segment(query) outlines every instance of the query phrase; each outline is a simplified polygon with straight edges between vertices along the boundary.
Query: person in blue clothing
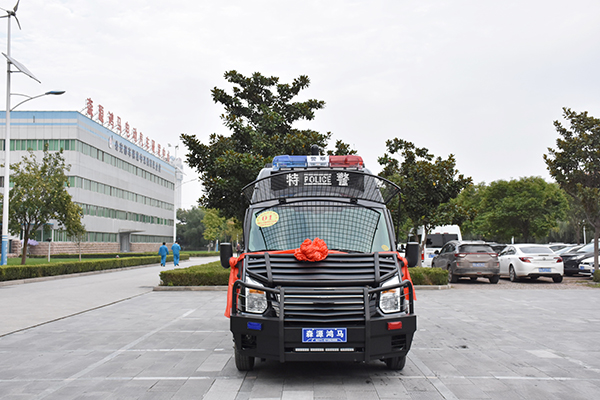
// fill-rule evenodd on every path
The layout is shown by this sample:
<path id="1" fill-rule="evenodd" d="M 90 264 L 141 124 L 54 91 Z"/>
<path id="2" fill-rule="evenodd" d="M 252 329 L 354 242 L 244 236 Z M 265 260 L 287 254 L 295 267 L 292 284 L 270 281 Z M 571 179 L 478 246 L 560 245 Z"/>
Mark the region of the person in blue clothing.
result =
<path id="1" fill-rule="evenodd" d="M 179 241 L 175 241 L 171 248 L 173 255 L 174 266 L 178 266 L 179 264 L 180 253 L 181 247 L 178 242 Z"/>
<path id="2" fill-rule="evenodd" d="M 168 247 L 167 247 L 165 242 L 163 242 L 162 246 L 160 246 L 158 253 L 161 257 L 161 266 L 166 266 L 166 256 L 169 254 Z"/>

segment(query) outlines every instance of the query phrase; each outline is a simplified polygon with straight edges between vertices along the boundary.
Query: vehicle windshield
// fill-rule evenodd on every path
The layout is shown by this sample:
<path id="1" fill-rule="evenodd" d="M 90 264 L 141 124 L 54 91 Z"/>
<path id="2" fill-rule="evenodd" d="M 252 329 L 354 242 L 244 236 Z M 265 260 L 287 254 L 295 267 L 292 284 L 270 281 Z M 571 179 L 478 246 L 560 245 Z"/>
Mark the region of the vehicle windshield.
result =
<path id="1" fill-rule="evenodd" d="M 528 246 L 526 247 L 522 247 L 520 248 L 521 252 L 528 254 L 554 254 L 554 253 L 550 248 L 539 246 Z"/>
<path id="2" fill-rule="evenodd" d="M 459 253 L 495 253 L 495 251 L 488 245 L 469 244 L 467 245 L 461 245 L 459 248 Z"/>
<path id="3" fill-rule="evenodd" d="M 578 253 L 584 253 L 593 252 L 594 250 L 594 242 L 591 242 L 577 250 Z"/>
<path id="4" fill-rule="evenodd" d="M 248 237 L 248 251 L 287 250 L 298 248 L 307 239 L 313 240 L 317 237 L 325 241 L 329 249 L 352 252 L 361 252 L 366 253 L 391 250 L 392 246 L 386 220 L 381 210 L 345 203 L 321 202 L 303 202 L 279 205 L 264 209 L 255 209 L 250 216 L 250 229 Z"/>

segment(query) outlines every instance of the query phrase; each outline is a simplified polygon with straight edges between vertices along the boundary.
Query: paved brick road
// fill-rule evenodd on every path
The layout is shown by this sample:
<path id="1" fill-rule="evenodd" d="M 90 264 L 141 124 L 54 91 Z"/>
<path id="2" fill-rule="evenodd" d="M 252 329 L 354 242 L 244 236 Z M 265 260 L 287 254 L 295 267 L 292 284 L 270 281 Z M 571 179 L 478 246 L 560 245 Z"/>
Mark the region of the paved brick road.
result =
<path id="1" fill-rule="evenodd" d="M 312 399 L 596 399 L 600 390 L 600 289 L 583 288 L 577 283 L 547 284 L 539 282 L 512 283 L 502 280 L 498 285 L 466 281 L 449 290 L 419 291 L 416 306 L 419 327 L 405 369 L 400 372 L 388 371 L 382 362 L 362 364 L 258 362 L 254 371 L 241 374 L 234 366 L 228 320 L 222 316 L 225 303 L 225 292 L 149 292 L 111 304 L 0 337 L 0 399 L 216 399 L 220 400 L 271 399 L 299 400 Z M 6 300 L 18 292 L 17 288 L 0 287 L 0 300 Z M 94 285 L 90 284 L 86 295 L 94 296 Z"/>

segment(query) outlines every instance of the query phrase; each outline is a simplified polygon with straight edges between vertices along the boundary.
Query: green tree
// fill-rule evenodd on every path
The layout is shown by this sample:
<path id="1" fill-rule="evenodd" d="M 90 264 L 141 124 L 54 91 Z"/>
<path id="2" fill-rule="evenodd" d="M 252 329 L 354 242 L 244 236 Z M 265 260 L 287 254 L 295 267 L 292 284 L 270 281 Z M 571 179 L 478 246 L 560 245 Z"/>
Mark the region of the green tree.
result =
<path id="1" fill-rule="evenodd" d="M 484 238 L 483 235 L 481 226 L 482 222 L 481 218 L 478 218 L 483 194 L 487 187 L 485 183 L 468 185 L 452 202 L 467 210 L 471 210 L 470 218 L 466 219 L 461 226 L 461 230 L 463 238 L 476 239 L 480 240 Z"/>
<path id="2" fill-rule="evenodd" d="M 312 99 L 301 102 L 291 101 L 302 90 L 308 88 L 310 82 L 307 76 L 302 75 L 289 84 L 279 83 L 278 77 L 266 77 L 257 72 L 248 78 L 233 70 L 225 73 L 225 79 L 233 85 L 233 95 L 216 87 L 212 91 L 213 102 L 224 105 L 225 113 L 220 116 L 224 124 L 231 132 L 230 136 L 211 134 L 207 145 L 203 143 L 193 135 L 182 134 L 181 138 L 188 149 L 186 157 L 188 164 L 199 172 L 205 193 L 199 202 L 205 207 L 220 209 L 226 218 L 234 217 L 243 221 L 245 206 L 240 194 L 242 188 L 255 179 L 259 172 L 275 155 L 284 154 L 292 155 L 310 154 L 310 147 L 314 144 L 324 149 L 331 137 L 331 133 L 321 134 L 312 130 L 301 130 L 293 128 L 293 123 L 300 120 L 313 120 L 315 111 L 325 107 L 325 102 Z M 337 140 L 335 154 L 353 154 L 348 145 Z"/>
<path id="3" fill-rule="evenodd" d="M 52 220 L 56 220 L 59 226 L 64 228 L 69 237 L 77 236 L 85 229 L 80 221 L 83 215 L 81 207 L 72 202 L 71 196 L 67 190 L 69 183 L 66 173 L 70 168 L 65 162 L 61 151 L 57 152 L 50 152 L 45 148 L 41 164 L 37 159 L 34 153 L 30 151 L 28 157 L 23 157 L 22 161 L 11 165 L 11 180 L 14 184 L 9 196 L 9 231 L 16 236 L 23 232 L 23 247 L 21 264 L 25 264 L 29 237 L 40 227 Z"/>
<path id="4" fill-rule="evenodd" d="M 469 211 L 456 203 L 451 203 L 451 200 L 457 197 L 461 191 L 471 183 L 471 178 L 458 173 L 455 167 L 455 160 L 452 154 L 445 160 L 440 157 L 435 157 L 425 148 L 417 148 L 413 143 L 397 138 L 386 142 L 387 149 L 390 154 L 385 154 L 377 160 L 384 167 L 380 175 L 398 184 L 401 189 L 401 208 L 412 222 L 414 233 L 422 226 L 424 230 L 422 238 L 421 251 L 425 246 L 427 235 L 433 227 L 451 224 L 460 224 L 470 216 Z M 401 161 L 390 156 L 399 153 Z M 404 221 L 396 221 L 398 225 Z"/>
<path id="5" fill-rule="evenodd" d="M 189 210 L 181 209 L 177 210 L 177 219 L 181 222 L 177 226 L 177 237 L 182 247 L 188 249 L 193 249 L 198 250 L 206 246 L 208 242 L 204 237 L 204 233 L 205 227 L 202 221 L 205 215 L 205 211 L 203 208 L 194 206 Z"/>
<path id="6" fill-rule="evenodd" d="M 220 216 L 220 211 L 216 209 L 206 209 L 202 222 L 205 227 L 204 234 L 204 238 L 211 241 L 217 240 L 224 241 L 229 241 L 238 239 L 242 234 L 241 226 L 235 218 L 227 218 Z"/>
<path id="7" fill-rule="evenodd" d="M 569 195 L 573 197 L 582 208 L 590 225 L 594 228 L 594 269 L 598 271 L 598 261 L 600 229 L 600 120 L 588 115 L 587 111 L 580 113 L 575 112 L 567 108 L 563 108 L 563 116 L 569 125 L 565 126 L 559 121 L 554 121 L 555 128 L 560 136 L 556 142 L 556 149 L 548 148 L 548 153 L 543 156 L 550 174 L 556 181 Z"/>
<path id="8" fill-rule="evenodd" d="M 519 241 L 528 242 L 548 236 L 550 231 L 558 228 L 558 224 L 561 219 L 565 218 L 568 207 L 567 197 L 557 184 L 548 183 L 539 177 L 526 177 L 518 180 L 505 181 L 501 180 L 493 182 L 487 187 L 480 186 L 478 194 L 480 198 L 477 215 L 472 223 L 473 233 L 489 240 L 508 241 L 514 238 Z"/>

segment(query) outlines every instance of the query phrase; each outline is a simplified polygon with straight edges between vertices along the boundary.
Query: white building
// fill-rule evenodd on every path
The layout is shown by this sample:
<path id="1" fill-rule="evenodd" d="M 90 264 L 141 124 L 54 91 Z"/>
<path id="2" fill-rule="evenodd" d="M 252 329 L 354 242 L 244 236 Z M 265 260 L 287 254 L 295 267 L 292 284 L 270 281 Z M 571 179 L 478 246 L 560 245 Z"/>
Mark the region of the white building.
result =
<path id="1" fill-rule="evenodd" d="M 51 152 L 64 149 L 64 158 L 71 167 L 68 173 L 70 185 L 69 191 L 74 202 L 80 205 L 84 212 L 83 223 L 88 233 L 81 250 L 86 253 L 156 251 L 162 242 L 173 243 L 175 188 L 181 190 L 180 176 L 176 176 L 175 160 L 166 149 L 135 130 L 131 132 L 127 123 L 122 131 L 119 117 L 117 130 L 111 116 L 110 126 L 76 111 L 12 111 L 11 118 L 10 162 L 14 163 L 20 161 L 30 148 L 41 162 L 43 149 L 46 144 Z M 51 253 L 72 253 L 80 251 L 55 224 Z M 5 112 L 0 112 L 0 133 L 1 143 L 0 162 L 5 162 L 4 140 L 6 127 Z M 48 250 L 47 235 L 38 231 L 39 245 L 31 249 L 32 253 L 46 254 Z M 20 239 L 12 236 L 10 254 L 20 252 Z M 4 184 L 2 177 L 0 185 Z"/>

